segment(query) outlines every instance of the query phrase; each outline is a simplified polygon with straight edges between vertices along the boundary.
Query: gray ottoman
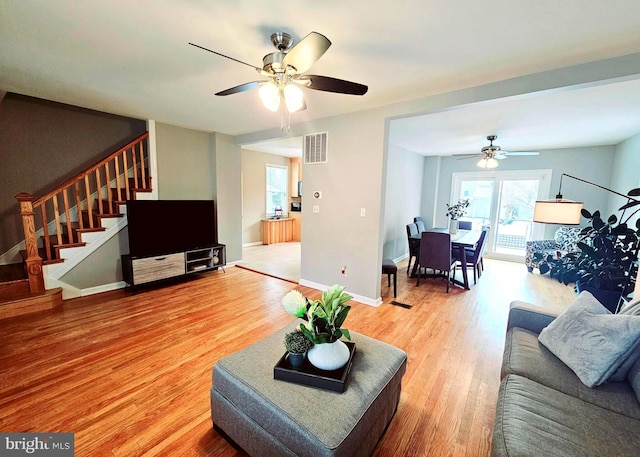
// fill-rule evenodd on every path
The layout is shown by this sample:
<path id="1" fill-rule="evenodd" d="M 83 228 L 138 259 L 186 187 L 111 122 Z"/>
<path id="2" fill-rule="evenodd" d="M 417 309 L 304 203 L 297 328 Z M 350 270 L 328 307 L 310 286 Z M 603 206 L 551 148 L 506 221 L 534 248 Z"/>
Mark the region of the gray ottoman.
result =
<path id="1" fill-rule="evenodd" d="M 369 456 L 391 420 L 399 403 L 402 377 L 406 369 L 406 353 L 400 349 L 351 331 L 352 340 L 357 346 L 345 393 L 338 393 L 273 379 L 273 368 L 284 352 L 283 339 L 285 334 L 298 325 L 292 325 L 253 345 L 218 361 L 213 370 L 213 385 L 211 389 L 211 411 L 213 424 L 252 456 L 346 456 Z"/>

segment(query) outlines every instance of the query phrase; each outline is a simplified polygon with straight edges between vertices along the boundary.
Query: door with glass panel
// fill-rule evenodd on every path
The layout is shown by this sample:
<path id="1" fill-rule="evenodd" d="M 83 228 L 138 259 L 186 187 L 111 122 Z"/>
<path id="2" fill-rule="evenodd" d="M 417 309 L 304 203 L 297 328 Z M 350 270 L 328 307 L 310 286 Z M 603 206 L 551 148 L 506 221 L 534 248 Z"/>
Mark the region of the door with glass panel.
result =
<path id="1" fill-rule="evenodd" d="M 550 170 L 539 170 L 537 171 L 522 171 L 454 173 L 453 178 L 452 201 L 456 201 L 463 196 L 469 198 L 470 203 L 467 214 L 461 220 L 471 221 L 474 230 L 481 230 L 483 226 L 490 226 L 485 254 L 488 256 L 512 260 L 524 260 L 527 240 L 542 239 L 543 233 L 543 225 L 533 223 L 533 211 L 536 200 L 546 198 L 549 192 Z"/>

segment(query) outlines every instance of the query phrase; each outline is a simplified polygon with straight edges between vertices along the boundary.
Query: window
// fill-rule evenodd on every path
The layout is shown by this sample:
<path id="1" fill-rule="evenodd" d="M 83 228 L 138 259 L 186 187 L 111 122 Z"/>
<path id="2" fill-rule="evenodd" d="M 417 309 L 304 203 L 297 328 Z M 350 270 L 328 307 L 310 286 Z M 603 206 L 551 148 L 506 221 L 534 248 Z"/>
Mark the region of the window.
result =
<path id="1" fill-rule="evenodd" d="M 288 168 L 284 166 L 272 165 L 266 165 L 266 216 L 271 217 L 275 215 L 277 206 L 281 209 L 284 216 L 286 213 L 287 202 L 288 174 Z"/>
<path id="2" fill-rule="evenodd" d="M 530 171 L 503 171 L 460 173 L 453 173 L 452 201 L 456 201 L 461 197 L 469 197 L 470 203 L 467 214 L 461 219 L 472 222 L 473 230 L 480 230 L 483 225 L 491 225 L 487 241 L 487 251 L 488 256 L 510 260 L 522 260 L 525 255 L 526 241 L 534 239 L 542 239 L 544 226 L 533 223 L 533 210 L 536 200 L 542 199 L 548 196 L 551 170 L 532 170 Z"/>

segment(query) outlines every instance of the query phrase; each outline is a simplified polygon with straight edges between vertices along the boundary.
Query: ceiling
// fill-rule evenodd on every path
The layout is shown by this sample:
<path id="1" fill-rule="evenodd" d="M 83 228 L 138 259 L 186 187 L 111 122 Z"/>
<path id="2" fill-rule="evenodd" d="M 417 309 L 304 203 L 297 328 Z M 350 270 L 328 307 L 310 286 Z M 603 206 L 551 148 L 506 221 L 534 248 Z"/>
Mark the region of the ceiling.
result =
<path id="1" fill-rule="evenodd" d="M 306 90 L 307 111 L 292 114 L 292 124 L 382 106 L 568 66 L 640 52 L 640 17 L 637 13 L 637 0 L 611 0 L 604 2 L 541 0 L 534 2 L 506 0 L 416 0 L 353 2 L 326 0 L 322 2 L 270 2 L 201 0 L 73 1 L 6 0 L 0 8 L 0 89 L 78 106 L 195 129 L 237 135 L 280 127 L 280 116 L 261 107 L 256 90 L 217 98 L 214 93 L 261 77 L 250 68 L 187 45 L 190 41 L 260 67 L 263 55 L 274 51 L 269 39 L 271 32 L 286 31 L 298 39 L 315 30 L 327 36 L 334 44 L 308 72 L 368 84 L 369 92 L 361 97 Z M 400 146 L 425 155 L 477 152 L 486 142 L 486 135 L 498 134 L 498 143 L 504 150 L 530 150 L 617 143 L 640 131 L 640 84 L 638 80 L 472 105 L 393 121 L 391 140 Z"/>

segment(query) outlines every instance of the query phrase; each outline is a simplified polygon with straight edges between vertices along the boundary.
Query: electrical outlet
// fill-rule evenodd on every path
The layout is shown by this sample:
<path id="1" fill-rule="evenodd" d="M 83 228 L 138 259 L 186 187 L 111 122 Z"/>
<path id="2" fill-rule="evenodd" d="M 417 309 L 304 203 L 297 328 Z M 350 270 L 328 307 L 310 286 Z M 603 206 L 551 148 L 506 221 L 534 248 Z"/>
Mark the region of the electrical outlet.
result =
<path id="1" fill-rule="evenodd" d="M 347 267 L 348 266 L 344 265 L 341 270 L 341 275 L 343 276 L 347 276 Z"/>
<path id="2" fill-rule="evenodd" d="M 313 213 L 320 213 L 320 207 L 317 205 L 313 205 L 312 210 Z"/>
<path id="3" fill-rule="evenodd" d="M 366 215 L 366 210 L 365 208 L 361 208 L 360 211 L 360 215 L 361 217 L 365 217 Z"/>

